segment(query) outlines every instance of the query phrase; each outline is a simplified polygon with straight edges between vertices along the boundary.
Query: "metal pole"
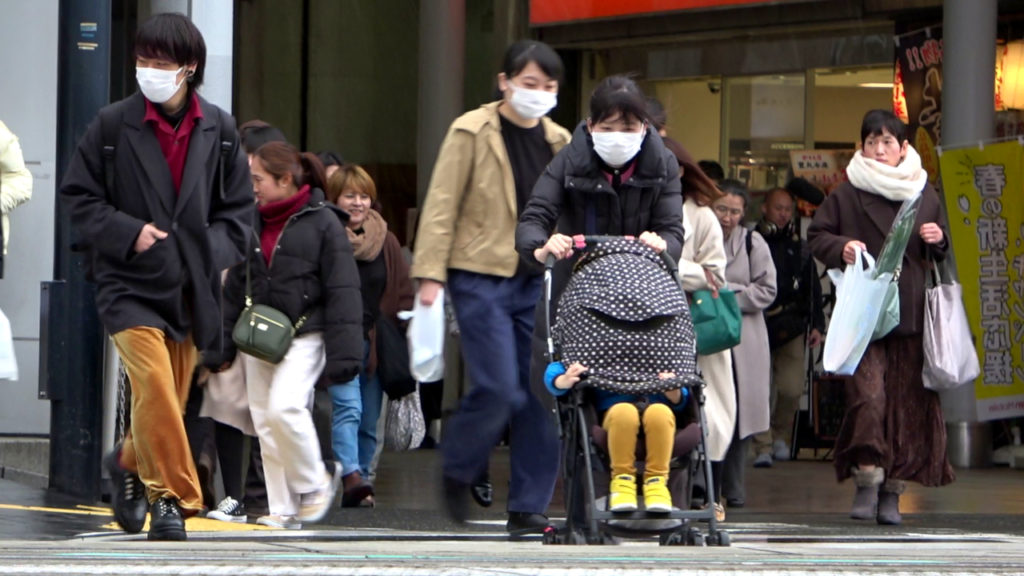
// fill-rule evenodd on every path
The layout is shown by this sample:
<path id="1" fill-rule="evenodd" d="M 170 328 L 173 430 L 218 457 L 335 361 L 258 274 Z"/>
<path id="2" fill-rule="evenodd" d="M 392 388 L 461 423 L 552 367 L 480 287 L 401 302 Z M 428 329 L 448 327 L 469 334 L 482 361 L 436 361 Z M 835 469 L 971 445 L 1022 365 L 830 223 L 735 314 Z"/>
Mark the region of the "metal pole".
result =
<path id="1" fill-rule="evenodd" d="M 102 432 L 102 375 L 105 338 L 96 313 L 93 290 L 85 280 L 83 256 L 71 251 L 72 239 L 69 214 L 59 200 L 56 204 L 56 236 L 54 281 L 42 283 L 41 359 L 40 397 L 51 401 L 50 462 L 49 486 L 67 493 L 94 498 L 100 495 L 100 463 Z M 62 179 L 79 140 L 98 111 L 109 100 L 111 29 L 111 0 L 61 0 L 59 22 L 57 182 Z"/>

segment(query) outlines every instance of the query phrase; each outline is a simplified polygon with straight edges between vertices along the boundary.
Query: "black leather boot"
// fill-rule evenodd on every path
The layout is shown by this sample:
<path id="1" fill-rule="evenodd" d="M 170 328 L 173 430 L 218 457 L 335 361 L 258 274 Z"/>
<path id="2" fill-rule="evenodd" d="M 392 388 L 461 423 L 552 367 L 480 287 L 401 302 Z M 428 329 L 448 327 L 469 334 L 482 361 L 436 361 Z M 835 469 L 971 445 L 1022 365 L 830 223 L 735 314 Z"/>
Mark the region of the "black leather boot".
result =
<path id="1" fill-rule="evenodd" d="M 863 471 L 856 468 L 852 470 L 853 478 L 857 488 L 850 514 L 850 518 L 863 520 L 875 518 L 879 500 L 879 487 L 884 481 L 884 470 L 877 467 L 870 471 Z"/>

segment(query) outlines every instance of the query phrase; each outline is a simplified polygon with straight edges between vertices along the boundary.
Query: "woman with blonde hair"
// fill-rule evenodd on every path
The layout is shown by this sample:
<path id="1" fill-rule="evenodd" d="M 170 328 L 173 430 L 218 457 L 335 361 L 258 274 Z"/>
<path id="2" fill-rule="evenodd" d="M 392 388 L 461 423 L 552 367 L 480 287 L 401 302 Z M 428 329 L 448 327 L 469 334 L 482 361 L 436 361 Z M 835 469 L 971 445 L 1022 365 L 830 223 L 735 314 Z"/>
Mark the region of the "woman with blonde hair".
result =
<path id="1" fill-rule="evenodd" d="M 408 270 L 399 242 L 381 215 L 370 206 L 378 199 L 374 181 L 362 167 L 352 164 L 339 166 L 328 179 L 327 198 L 349 215 L 345 233 L 353 247 L 361 283 L 362 304 L 363 364 L 357 388 L 346 383 L 329 387 L 333 406 L 332 419 L 332 446 L 335 458 L 343 467 L 343 507 L 374 504 L 372 481 L 375 475 L 375 456 L 378 452 L 377 424 L 380 417 L 383 397 L 379 380 L 375 372 L 378 360 L 376 346 L 376 325 L 380 321 L 398 322 L 397 311 L 412 308 L 413 292 Z"/>

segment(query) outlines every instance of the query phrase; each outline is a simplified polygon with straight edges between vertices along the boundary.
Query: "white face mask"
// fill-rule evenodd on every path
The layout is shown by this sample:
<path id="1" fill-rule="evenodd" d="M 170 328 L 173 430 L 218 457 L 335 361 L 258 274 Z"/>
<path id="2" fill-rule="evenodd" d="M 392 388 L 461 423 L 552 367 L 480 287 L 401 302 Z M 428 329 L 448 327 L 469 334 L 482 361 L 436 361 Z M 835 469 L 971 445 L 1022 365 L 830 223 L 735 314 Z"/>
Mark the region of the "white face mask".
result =
<path id="1" fill-rule="evenodd" d="M 185 80 L 184 77 L 181 82 L 177 82 L 177 75 L 184 70 L 184 66 L 176 70 L 164 70 L 153 68 L 143 68 L 137 67 L 136 76 L 139 87 L 145 97 L 155 104 L 163 104 L 172 98 Z"/>
<path id="2" fill-rule="evenodd" d="M 557 103 L 557 93 L 540 90 L 521 88 L 509 83 L 512 93 L 509 103 L 518 115 L 528 119 L 537 119 L 542 117 L 555 107 Z"/>
<path id="3" fill-rule="evenodd" d="M 595 151 L 602 160 L 609 166 L 616 168 L 622 166 L 637 155 L 645 137 L 645 130 L 638 132 L 591 132 Z"/>

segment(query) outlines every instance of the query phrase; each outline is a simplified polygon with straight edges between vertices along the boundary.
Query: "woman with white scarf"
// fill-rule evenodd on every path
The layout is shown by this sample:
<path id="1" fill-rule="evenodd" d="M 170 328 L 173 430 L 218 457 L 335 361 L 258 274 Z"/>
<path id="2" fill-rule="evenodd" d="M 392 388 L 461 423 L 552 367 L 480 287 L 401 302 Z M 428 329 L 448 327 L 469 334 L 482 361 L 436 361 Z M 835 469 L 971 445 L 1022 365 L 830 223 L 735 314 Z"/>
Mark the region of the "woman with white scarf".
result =
<path id="1" fill-rule="evenodd" d="M 807 234 L 811 252 L 829 268 L 839 268 L 854 262 L 857 247 L 877 257 L 902 202 L 922 195 L 913 233 L 904 253 L 899 275 L 900 323 L 890 334 L 871 343 L 846 387 L 846 410 L 835 447 L 835 464 L 838 481 L 853 476 L 857 489 L 850 515 L 855 519 L 875 519 L 880 524 L 900 524 L 899 499 L 908 480 L 927 486 L 940 486 L 954 481 L 954 475 L 946 455 L 946 434 L 938 395 L 923 386 L 921 375 L 923 364 L 922 335 L 926 276 L 929 258 L 943 259 L 948 246 L 940 201 L 906 136 L 907 126 L 888 110 L 872 110 L 864 116 L 861 131 L 862 149 L 857 152 L 847 169 L 848 182 L 841 184 L 818 209 Z"/>

